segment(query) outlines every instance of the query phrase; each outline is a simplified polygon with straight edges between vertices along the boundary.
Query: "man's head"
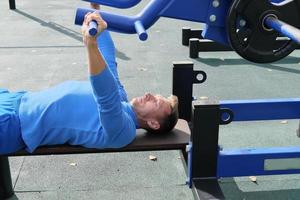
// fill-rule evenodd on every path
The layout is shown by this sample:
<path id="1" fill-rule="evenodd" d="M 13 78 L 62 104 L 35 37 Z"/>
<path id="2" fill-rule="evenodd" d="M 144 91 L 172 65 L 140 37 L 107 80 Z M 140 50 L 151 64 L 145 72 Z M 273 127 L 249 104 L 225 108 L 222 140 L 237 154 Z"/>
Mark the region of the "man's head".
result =
<path id="1" fill-rule="evenodd" d="M 178 101 L 177 97 L 173 95 L 167 98 L 160 95 L 153 95 L 147 92 L 144 96 L 138 97 L 132 99 L 131 103 L 136 114 L 140 127 L 154 133 L 168 132 L 172 130 L 176 124 L 178 119 Z"/>

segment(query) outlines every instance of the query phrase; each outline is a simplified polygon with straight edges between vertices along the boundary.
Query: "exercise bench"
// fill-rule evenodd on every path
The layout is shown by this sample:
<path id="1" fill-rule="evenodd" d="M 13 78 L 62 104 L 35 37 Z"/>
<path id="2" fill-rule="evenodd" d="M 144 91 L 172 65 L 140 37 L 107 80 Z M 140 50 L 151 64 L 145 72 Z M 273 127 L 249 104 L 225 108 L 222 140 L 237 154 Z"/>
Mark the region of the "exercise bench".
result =
<path id="1" fill-rule="evenodd" d="M 134 141 L 126 147 L 118 149 L 94 149 L 86 148 L 78 146 L 62 145 L 54 146 L 48 146 L 37 148 L 33 153 L 29 153 L 24 150 L 11 154 L 3 156 L 0 156 L 0 199 L 4 199 L 12 197 L 14 194 L 10 172 L 8 158 L 10 156 L 23 156 L 46 155 L 71 154 L 94 153 L 126 152 L 166 150 L 181 150 L 183 158 L 186 158 L 185 149 L 190 137 L 190 132 L 188 124 L 185 120 L 180 119 L 177 124 L 175 128 L 169 133 L 157 135 L 150 134 L 145 131 L 141 129 L 137 130 L 137 135 Z"/>

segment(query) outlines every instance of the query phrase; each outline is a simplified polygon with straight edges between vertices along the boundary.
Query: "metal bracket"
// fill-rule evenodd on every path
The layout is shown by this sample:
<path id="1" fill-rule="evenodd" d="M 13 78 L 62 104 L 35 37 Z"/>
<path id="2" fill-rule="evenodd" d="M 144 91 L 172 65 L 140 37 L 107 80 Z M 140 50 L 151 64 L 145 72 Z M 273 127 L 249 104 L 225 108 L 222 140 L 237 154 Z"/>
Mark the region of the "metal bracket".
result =
<path id="1" fill-rule="evenodd" d="M 207 77 L 206 73 L 203 71 L 194 71 L 193 67 L 194 63 L 190 61 L 183 61 L 179 62 L 173 62 L 173 89 L 172 93 L 178 97 L 179 103 L 179 118 L 184 119 L 189 122 L 191 119 L 193 95 L 193 84 L 197 84 L 205 82 L 205 81 Z M 201 79 L 200 80 L 199 75 L 202 75 Z"/>

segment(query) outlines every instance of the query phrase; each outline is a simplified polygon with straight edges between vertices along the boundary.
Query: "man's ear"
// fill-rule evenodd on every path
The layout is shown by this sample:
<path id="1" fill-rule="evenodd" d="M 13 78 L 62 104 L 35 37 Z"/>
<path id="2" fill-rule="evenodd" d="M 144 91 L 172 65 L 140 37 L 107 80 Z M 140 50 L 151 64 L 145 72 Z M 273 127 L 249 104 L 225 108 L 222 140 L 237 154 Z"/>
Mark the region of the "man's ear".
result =
<path id="1" fill-rule="evenodd" d="M 160 125 L 158 121 L 156 120 L 147 120 L 147 124 L 150 128 L 154 130 L 158 130 L 160 127 Z"/>

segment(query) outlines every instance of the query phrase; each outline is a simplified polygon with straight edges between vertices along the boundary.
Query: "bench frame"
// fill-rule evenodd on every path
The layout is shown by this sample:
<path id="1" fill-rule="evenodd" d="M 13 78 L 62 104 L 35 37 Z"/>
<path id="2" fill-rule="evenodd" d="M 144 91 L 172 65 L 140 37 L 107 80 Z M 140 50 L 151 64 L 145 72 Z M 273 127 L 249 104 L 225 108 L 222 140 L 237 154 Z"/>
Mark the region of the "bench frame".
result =
<path id="1" fill-rule="evenodd" d="M 11 10 L 15 10 L 16 8 L 15 0 L 9 0 L 9 7 Z"/>

